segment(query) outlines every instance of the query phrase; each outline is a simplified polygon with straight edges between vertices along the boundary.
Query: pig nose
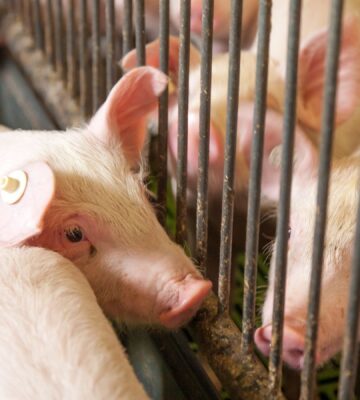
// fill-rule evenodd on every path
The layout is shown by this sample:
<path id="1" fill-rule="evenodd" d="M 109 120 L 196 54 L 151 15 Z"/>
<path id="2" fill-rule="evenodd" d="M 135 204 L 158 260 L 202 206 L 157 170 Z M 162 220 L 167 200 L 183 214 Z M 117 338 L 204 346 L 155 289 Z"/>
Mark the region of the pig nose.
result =
<path id="1" fill-rule="evenodd" d="M 173 304 L 169 310 L 161 313 L 160 317 L 160 321 L 167 329 L 176 329 L 188 322 L 195 314 L 203 301 L 210 291 L 212 286 L 212 282 L 196 278 L 190 277 L 184 281 L 183 288 L 180 289 L 177 301 Z"/>
<path id="2" fill-rule="evenodd" d="M 282 356 L 284 361 L 291 367 L 295 369 L 300 369 L 303 367 L 304 355 L 304 339 L 302 335 L 289 326 L 285 325 L 283 333 L 283 343 Z M 270 354 L 271 337 L 272 333 L 272 328 L 271 324 L 259 328 L 256 330 L 254 339 L 257 346 L 262 353 L 267 356 Z"/>

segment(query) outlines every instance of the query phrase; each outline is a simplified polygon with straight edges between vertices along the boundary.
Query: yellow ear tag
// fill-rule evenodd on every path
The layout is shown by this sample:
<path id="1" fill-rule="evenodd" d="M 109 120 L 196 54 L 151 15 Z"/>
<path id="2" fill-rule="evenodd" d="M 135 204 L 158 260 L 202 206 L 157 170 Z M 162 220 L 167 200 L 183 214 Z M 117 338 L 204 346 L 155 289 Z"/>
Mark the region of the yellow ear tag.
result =
<path id="1" fill-rule="evenodd" d="M 27 185 L 27 180 L 28 180 L 27 176 L 25 172 L 21 170 L 17 170 L 9 174 L 10 175 L 0 177 L 0 189 L 1 197 L 4 203 L 9 204 L 13 204 L 20 200 L 24 193 Z"/>

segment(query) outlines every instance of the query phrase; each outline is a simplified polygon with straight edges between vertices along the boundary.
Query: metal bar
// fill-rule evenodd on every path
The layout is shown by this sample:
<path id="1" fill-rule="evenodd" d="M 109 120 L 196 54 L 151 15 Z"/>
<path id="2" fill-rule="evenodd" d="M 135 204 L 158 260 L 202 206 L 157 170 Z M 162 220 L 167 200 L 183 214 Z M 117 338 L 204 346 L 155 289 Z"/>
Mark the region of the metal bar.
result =
<path id="1" fill-rule="evenodd" d="M 80 0 L 79 15 L 79 75 L 80 97 L 79 101 L 80 103 L 80 108 L 82 117 L 86 117 L 88 114 L 88 106 L 90 103 L 88 100 L 89 95 L 91 94 L 89 86 L 90 84 L 88 77 L 90 76 L 90 71 L 87 48 L 88 33 L 87 24 L 87 0 Z"/>
<path id="2" fill-rule="evenodd" d="M 115 81 L 115 38 L 115 15 L 114 0 L 106 0 L 106 6 L 105 11 L 106 19 L 105 24 L 106 22 L 106 93 L 109 93 L 113 86 Z"/>
<path id="3" fill-rule="evenodd" d="M 40 0 L 34 0 L 33 6 L 34 8 L 34 23 L 35 39 L 36 47 L 41 50 L 45 49 L 44 48 L 43 24 L 42 22 L 40 4 Z"/>
<path id="4" fill-rule="evenodd" d="M 209 148 L 210 115 L 211 107 L 211 86 L 212 64 L 212 48 L 213 24 L 214 0 L 204 0 L 202 14 L 202 34 L 201 57 L 200 88 L 200 111 L 199 134 L 198 176 L 197 191 L 196 239 L 196 257 L 201 269 L 204 270 L 206 264 L 207 248 L 208 224 L 208 170 Z"/>
<path id="5" fill-rule="evenodd" d="M 259 6 L 258 29 L 258 38 L 256 72 L 255 101 L 253 127 L 253 137 L 251 155 L 249 185 L 247 222 L 246 233 L 246 252 L 245 257 L 243 315 L 242 328 L 243 333 L 242 344 L 242 352 L 251 354 L 254 348 L 255 313 L 256 285 L 259 232 L 262 166 L 263 154 L 267 91 L 269 46 L 271 23 L 271 10 L 272 2 L 269 0 L 261 0 Z"/>
<path id="6" fill-rule="evenodd" d="M 222 201 L 221 232 L 220 241 L 219 289 L 219 313 L 229 313 L 229 305 L 231 274 L 232 248 L 233 215 L 234 205 L 234 185 L 235 173 L 236 151 L 237 126 L 239 92 L 241 40 L 242 0 L 232 0 L 231 7 L 231 19 L 229 45 L 229 62 L 228 79 L 226 133 L 224 163 L 224 171 Z"/>
<path id="7" fill-rule="evenodd" d="M 166 218 L 166 205 L 167 183 L 167 154 L 168 132 L 168 87 L 159 97 L 159 117 L 158 140 L 158 160 L 157 164 L 158 168 L 158 181 L 157 198 L 161 211 L 158 216 L 160 222 L 164 227 Z M 169 60 L 169 0 L 160 0 L 160 24 L 159 28 L 160 52 L 160 70 L 166 74 L 168 74 Z"/>
<path id="8" fill-rule="evenodd" d="M 136 37 L 136 43 L 137 65 L 140 66 L 146 64 L 145 43 L 145 13 L 144 0 L 135 0 L 135 15 L 136 21 L 135 25 Z"/>
<path id="9" fill-rule="evenodd" d="M 100 95 L 100 61 L 100 20 L 99 22 L 100 5 L 99 0 L 92 0 L 92 112 L 95 113 L 99 107 L 101 102 Z"/>
<path id="10" fill-rule="evenodd" d="M 66 76 L 65 61 L 63 45 L 63 8 L 61 0 L 55 0 L 54 4 L 55 4 L 54 14 L 55 36 L 55 69 L 61 79 L 64 81 Z"/>
<path id="11" fill-rule="evenodd" d="M 322 269 L 326 226 L 327 209 L 333 140 L 334 121 L 336 100 L 336 90 L 338 63 L 341 39 L 341 23 L 343 7 L 343 0 L 333 0 L 331 4 L 331 8 L 329 32 L 329 43 L 326 57 L 325 88 L 323 107 L 320 151 L 319 174 L 319 179 L 317 192 L 315 228 L 313 242 L 312 265 L 307 324 L 307 328 L 305 338 L 305 344 L 304 367 L 301 378 L 301 399 L 305 399 L 312 398 L 315 386 L 315 358 L 320 301 Z"/>
<path id="12" fill-rule="evenodd" d="M 34 51 L 34 43 L 28 40 L 28 36 L 20 25 L 10 14 L 1 20 L 3 40 L 6 46 L 17 63 L 21 65 L 24 72 L 31 83 L 32 87 L 35 91 L 43 100 L 52 116 L 59 127 L 63 129 L 69 126 L 78 126 L 85 121 L 81 118 L 79 108 L 73 99 L 69 95 L 58 75 L 49 66 L 45 56 Z"/>
<path id="13" fill-rule="evenodd" d="M 124 8 L 122 25 L 123 47 L 123 55 L 127 54 L 129 51 L 133 49 L 133 35 L 132 12 L 132 0 L 124 0 Z"/>
<path id="14" fill-rule="evenodd" d="M 54 33 L 54 23 L 52 5 L 52 0 L 47 0 L 45 14 L 46 16 L 44 20 L 45 26 L 45 52 L 47 56 L 48 62 L 52 64 L 55 68 L 55 59 L 54 44 L 55 40 Z"/>
<path id="15" fill-rule="evenodd" d="M 32 13 L 32 0 L 23 0 L 23 5 L 24 19 L 23 21 L 26 28 L 31 35 L 33 35 Z"/>
<path id="16" fill-rule="evenodd" d="M 185 0 L 180 2 L 180 22 L 179 39 L 180 43 L 179 48 L 179 65 L 178 88 L 178 140 L 177 147 L 178 151 L 177 156 L 177 179 L 176 202 L 176 242 L 183 245 L 187 234 L 186 218 L 187 206 L 186 198 L 187 182 L 187 163 L 188 141 L 188 111 L 189 89 L 189 74 L 190 52 L 190 0 Z"/>
<path id="17" fill-rule="evenodd" d="M 360 221 L 360 200 L 359 202 L 357 216 L 357 225 L 354 243 L 354 247 L 352 265 L 350 280 L 350 285 L 345 335 L 344 338 L 341 365 L 341 370 L 338 400 L 346 400 L 355 398 L 354 391 L 354 385 L 357 374 L 358 348 L 358 330 L 360 306 Z"/>
<path id="18" fill-rule="evenodd" d="M 67 0 L 68 2 L 67 12 L 66 29 L 66 38 L 67 44 L 66 48 L 67 56 L 67 88 L 71 96 L 74 97 L 76 93 L 76 72 L 75 43 L 74 20 L 74 0 Z"/>
<path id="19" fill-rule="evenodd" d="M 238 328 L 234 323 L 226 314 L 218 315 L 218 302 L 216 297 L 212 293 L 204 302 L 200 310 L 192 321 L 191 325 L 196 333 L 196 338 L 201 351 L 206 355 L 210 365 L 230 395 L 232 400 L 261 400 L 268 399 L 268 382 L 267 371 L 261 362 L 253 355 L 245 355 L 238 350 L 241 348 L 241 333 Z M 281 393 L 277 400 L 285 399 Z"/>
<path id="20" fill-rule="evenodd" d="M 289 12 L 288 40 L 287 55 L 284 124 L 284 136 L 281 163 L 281 172 L 280 191 L 276 240 L 274 301 L 272 323 L 272 330 L 271 347 L 269 365 L 270 394 L 271 398 L 276 399 L 280 392 L 281 380 L 281 373 L 282 361 L 281 356 L 283 333 L 284 309 L 286 277 L 288 233 L 292 175 L 294 138 L 294 129 L 296 121 L 297 70 L 297 65 L 299 45 L 299 37 L 301 14 L 301 0 L 291 0 Z"/>

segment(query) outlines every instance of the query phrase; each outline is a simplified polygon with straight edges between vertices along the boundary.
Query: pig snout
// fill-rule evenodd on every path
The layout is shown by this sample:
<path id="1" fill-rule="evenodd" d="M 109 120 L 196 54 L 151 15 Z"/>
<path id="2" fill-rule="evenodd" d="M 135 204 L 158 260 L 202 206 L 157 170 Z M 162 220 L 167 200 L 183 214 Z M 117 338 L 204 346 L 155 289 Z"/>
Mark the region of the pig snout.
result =
<path id="1" fill-rule="evenodd" d="M 303 335 L 294 328 L 285 323 L 283 333 L 283 341 L 282 356 L 284 361 L 291 367 L 295 369 L 300 369 L 303 367 L 304 357 L 304 339 Z M 257 329 L 255 333 L 255 342 L 258 348 L 265 356 L 269 356 L 271 347 L 272 326 L 269 324 L 264 326 Z"/>
<path id="2" fill-rule="evenodd" d="M 198 277 L 194 277 L 191 273 L 181 281 L 166 287 L 165 296 L 169 296 L 168 309 L 160 313 L 159 319 L 162 325 L 170 329 L 175 329 L 189 321 L 196 313 L 204 299 L 208 294 L 212 286 L 211 282 L 203 280 Z"/>

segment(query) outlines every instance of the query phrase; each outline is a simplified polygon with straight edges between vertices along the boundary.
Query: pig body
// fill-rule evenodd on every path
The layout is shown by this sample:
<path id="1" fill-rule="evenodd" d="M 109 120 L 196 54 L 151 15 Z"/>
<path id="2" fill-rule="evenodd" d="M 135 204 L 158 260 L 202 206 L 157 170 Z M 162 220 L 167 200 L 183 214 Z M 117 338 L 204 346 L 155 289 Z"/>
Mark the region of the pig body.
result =
<path id="1" fill-rule="evenodd" d="M 38 248 L 24 248 L 0 249 L 0 308 L 2 317 L 0 325 L 0 353 L 2 361 L 0 368 L 0 397 L 4 399 L 120 399 L 149 399 L 138 381 L 116 336 L 98 305 L 95 297 L 86 279 L 72 263 L 54 252 Z"/>
<path id="2" fill-rule="evenodd" d="M 227 51 L 229 43 L 229 32 L 231 20 L 231 0 L 226 1 L 214 0 L 213 36 L 214 51 L 218 53 Z M 243 48 L 249 47 L 253 42 L 257 28 L 258 0 L 244 0 L 243 3 L 241 36 L 241 44 Z M 203 2 L 200 0 L 192 0 L 190 8 L 191 15 L 190 24 L 192 34 L 199 36 L 201 35 L 202 27 L 202 8 Z M 179 29 L 180 25 L 180 0 L 171 1 L 170 18 L 173 25 Z"/>
<path id="3" fill-rule="evenodd" d="M 317 365 L 322 364 L 338 352 L 341 348 L 345 327 L 346 310 L 348 299 L 350 269 L 353 250 L 356 221 L 356 212 L 359 199 L 360 167 L 360 154 L 350 157 L 335 161 L 331 175 L 325 244 L 322 281 L 318 339 L 316 358 Z M 285 298 L 285 316 L 283 346 L 283 355 L 285 362 L 294 368 L 303 368 L 304 339 L 306 324 L 311 267 L 313 233 L 315 225 L 317 181 L 313 179 L 306 185 L 301 184 L 295 179 L 293 186 L 290 217 L 291 234 L 288 245 L 288 263 Z M 262 318 L 263 326 L 256 331 L 255 338 L 258 347 L 266 355 L 270 354 L 271 326 L 274 291 L 274 266 L 275 254 L 272 255 L 269 285 L 263 310 Z"/>
<path id="4" fill-rule="evenodd" d="M 204 281 L 181 248 L 172 243 L 158 222 L 146 195 L 146 190 L 143 185 L 139 157 L 145 136 L 146 114 L 155 107 L 158 95 L 163 89 L 167 81 L 163 74 L 149 67 L 143 67 L 130 72 L 113 88 L 107 100 L 87 126 L 62 132 L 32 132 L 24 131 L 2 132 L 0 136 L 0 176 L 11 176 L 11 172 L 20 169 L 26 173 L 28 180 L 24 195 L 14 204 L 0 203 L 0 247 L 18 246 L 25 243 L 54 250 L 74 262 L 86 276 L 94 290 L 100 304 L 108 315 L 121 317 L 124 321 L 155 324 L 175 328 L 191 318 L 210 289 L 210 282 Z"/>

